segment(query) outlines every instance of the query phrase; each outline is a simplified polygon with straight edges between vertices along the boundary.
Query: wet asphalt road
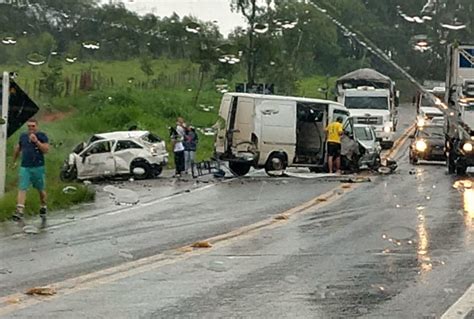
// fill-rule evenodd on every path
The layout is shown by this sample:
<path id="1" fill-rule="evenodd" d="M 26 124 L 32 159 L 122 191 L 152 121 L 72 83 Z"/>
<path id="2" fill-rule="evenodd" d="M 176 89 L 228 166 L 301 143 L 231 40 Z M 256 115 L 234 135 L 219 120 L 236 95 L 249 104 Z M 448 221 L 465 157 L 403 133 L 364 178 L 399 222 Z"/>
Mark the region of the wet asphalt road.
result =
<path id="1" fill-rule="evenodd" d="M 352 185 L 351 191 L 322 206 L 316 206 L 281 223 L 216 244 L 213 248 L 185 254 L 172 254 L 172 249 L 269 218 L 329 191 L 341 183 L 335 182 L 294 179 L 273 179 L 260 176 L 217 183 L 174 182 L 167 180 L 133 186 L 141 195 L 142 205 L 117 209 L 102 192 L 99 203 L 54 217 L 47 232 L 37 235 L 16 234 L 13 225 L 5 225 L 0 240 L 0 302 L 0 314 L 7 318 L 35 318 L 39 315 L 49 318 L 354 318 L 439 318 L 464 292 L 473 283 L 474 211 L 474 191 L 452 188 L 457 178 L 447 175 L 444 165 L 409 165 L 405 145 L 398 157 L 400 168 L 395 175 L 374 178 L 371 183 Z M 160 253 L 169 258 L 166 263 L 142 268 L 135 264 L 115 279 L 104 278 L 88 286 L 84 284 L 69 287 L 67 294 L 60 290 L 54 299 L 29 305 L 28 301 L 16 301 L 11 295 L 33 286 L 50 284 L 115 266 L 120 267 Z M 403 107 L 401 111 L 402 126 L 407 127 L 413 118 L 413 111 Z"/>

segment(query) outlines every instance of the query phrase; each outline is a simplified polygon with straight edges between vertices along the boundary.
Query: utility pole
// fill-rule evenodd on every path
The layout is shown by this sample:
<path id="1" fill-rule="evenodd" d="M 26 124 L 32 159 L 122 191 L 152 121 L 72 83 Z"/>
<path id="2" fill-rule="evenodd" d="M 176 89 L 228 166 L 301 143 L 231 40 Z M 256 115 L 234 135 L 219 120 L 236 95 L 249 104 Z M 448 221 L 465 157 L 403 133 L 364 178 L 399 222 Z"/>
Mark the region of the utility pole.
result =
<path id="1" fill-rule="evenodd" d="M 6 167 L 7 136 L 8 117 L 9 103 L 9 91 L 10 81 L 8 72 L 4 72 L 2 79 L 2 87 L 1 85 L 2 93 L 1 109 L 0 128 L 0 199 L 4 196 L 5 191 Z"/>

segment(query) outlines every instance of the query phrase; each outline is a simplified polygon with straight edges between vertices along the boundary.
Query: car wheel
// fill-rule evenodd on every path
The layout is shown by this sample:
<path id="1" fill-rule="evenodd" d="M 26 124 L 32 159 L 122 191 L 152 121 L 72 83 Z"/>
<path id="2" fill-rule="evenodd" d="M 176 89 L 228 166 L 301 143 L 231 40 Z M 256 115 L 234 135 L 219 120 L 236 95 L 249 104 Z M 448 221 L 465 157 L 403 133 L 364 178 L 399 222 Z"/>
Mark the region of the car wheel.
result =
<path id="1" fill-rule="evenodd" d="M 416 165 L 418 162 L 418 158 L 415 156 L 410 152 L 409 156 L 409 160 L 411 164 Z"/>
<path id="2" fill-rule="evenodd" d="M 274 176 L 276 175 L 272 172 L 279 171 L 283 171 L 287 168 L 287 163 L 285 155 L 281 153 L 273 153 L 268 159 L 266 163 L 265 168 L 266 173 L 270 176 Z"/>
<path id="3" fill-rule="evenodd" d="M 229 162 L 229 168 L 234 175 L 239 177 L 245 175 L 250 171 L 251 165 L 246 163 L 233 162 Z"/>
<path id="4" fill-rule="evenodd" d="M 139 162 L 132 163 L 131 169 L 131 173 L 136 180 L 143 180 L 151 177 L 152 173 L 152 167 L 148 163 L 143 161 L 139 161 Z"/>
<path id="5" fill-rule="evenodd" d="M 74 167 L 70 169 L 65 167 L 61 169 L 60 174 L 60 180 L 64 182 L 69 182 L 73 181 L 77 179 L 77 169 L 75 165 Z"/>

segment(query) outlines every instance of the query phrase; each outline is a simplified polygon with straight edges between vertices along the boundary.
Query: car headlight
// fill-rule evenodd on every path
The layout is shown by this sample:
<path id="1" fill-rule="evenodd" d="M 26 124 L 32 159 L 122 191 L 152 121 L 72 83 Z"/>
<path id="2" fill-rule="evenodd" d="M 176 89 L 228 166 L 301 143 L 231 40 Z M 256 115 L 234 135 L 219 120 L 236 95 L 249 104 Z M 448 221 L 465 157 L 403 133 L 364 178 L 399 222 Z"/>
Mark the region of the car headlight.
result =
<path id="1" fill-rule="evenodd" d="M 420 152 L 422 152 L 426 151 L 427 147 L 428 147 L 425 141 L 423 140 L 418 140 L 415 145 L 416 150 Z"/>
<path id="2" fill-rule="evenodd" d="M 425 119 L 422 118 L 418 120 L 417 125 L 419 127 L 423 127 L 425 124 Z"/>
<path id="3" fill-rule="evenodd" d="M 463 150 L 466 152 L 471 152 L 473 150 L 473 146 L 472 144 L 468 142 L 469 143 L 465 143 L 463 146 Z"/>
<path id="4" fill-rule="evenodd" d="M 385 133 L 390 133 L 392 129 L 391 128 L 390 126 L 385 126 L 383 130 L 384 130 Z"/>

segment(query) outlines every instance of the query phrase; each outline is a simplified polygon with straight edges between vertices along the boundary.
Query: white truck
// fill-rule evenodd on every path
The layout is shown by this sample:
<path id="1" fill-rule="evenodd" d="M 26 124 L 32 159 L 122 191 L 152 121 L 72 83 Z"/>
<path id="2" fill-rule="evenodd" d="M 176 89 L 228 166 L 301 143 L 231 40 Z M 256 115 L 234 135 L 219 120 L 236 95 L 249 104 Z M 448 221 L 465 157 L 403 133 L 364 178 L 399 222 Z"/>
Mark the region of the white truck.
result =
<path id="1" fill-rule="evenodd" d="M 383 148 L 392 148 L 394 141 L 394 132 L 396 131 L 398 123 L 398 109 L 399 93 L 395 88 L 395 83 L 388 77 L 372 69 L 360 69 L 345 75 L 337 80 L 337 101 L 346 106 L 354 120 L 354 124 L 365 124 L 372 125 L 375 129 L 376 135 Z"/>
<path id="2" fill-rule="evenodd" d="M 287 167 L 307 167 L 314 171 L 321 169 L 326 165 L 325 129 L 328 124 L 341 116 L 345 121 L 349 116 L 349 112 L 345 106 L 333 101 L 295 97 L 238 93 L 228 93 L 223 96 L 219 113 L 218 131 L 215 143 L 215 159 L 223 161 L 227 161 L 231 170 L 235 175 L 242 176 L 247 174 L 251 167 L 258 168 L 264 168 L 271 176 L 271 172 L 283 170 Z"/>
<path id="3" fill-rule="evenodd" d="M 448 46 L 448 56 L 446 83 L 446 92 L 445 101 L 448 107 L 448 112 L 446 130 L 446 148 L 448 172 L 460 175 L 464 175 L 468 167 L 474 166 L 474 60 L 474 44 L 469 45 L 452 44 Z"/>

